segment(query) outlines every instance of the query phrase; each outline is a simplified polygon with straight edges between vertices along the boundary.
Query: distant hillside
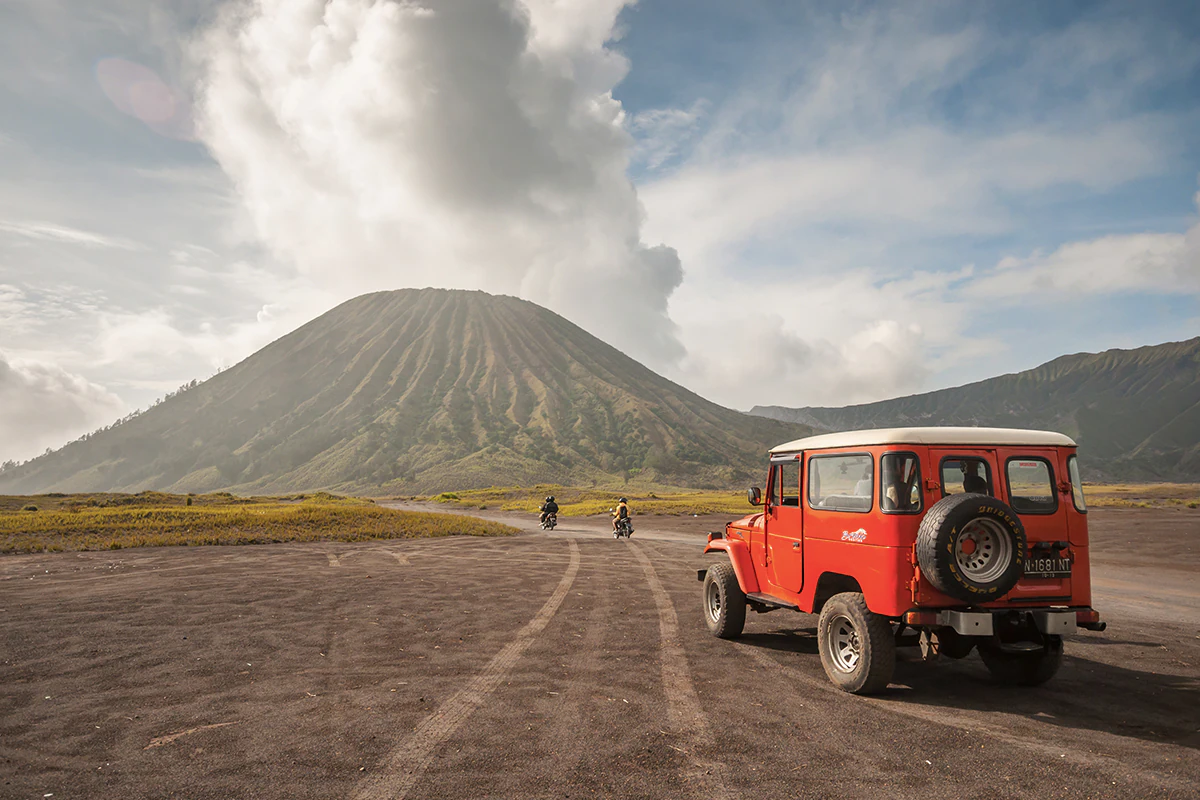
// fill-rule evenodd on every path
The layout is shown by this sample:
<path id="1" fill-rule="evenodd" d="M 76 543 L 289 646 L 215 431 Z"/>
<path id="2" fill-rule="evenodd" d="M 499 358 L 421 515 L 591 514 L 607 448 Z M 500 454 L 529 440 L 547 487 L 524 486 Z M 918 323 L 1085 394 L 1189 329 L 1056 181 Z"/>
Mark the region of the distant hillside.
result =
<path id="1" fill-rule="evenodd" d="M 1200 481 L 1200 337 L 1187 341 L 1140 348 L 1063 356 L 1029 371 L 999 377 L 955 388 L 846 408 L 810 408 L 754 407 L 750 414 L 809 425 L 823 431 L 913 425 L 968 425 L 1050 429 L 1069 434 L 1079 443 L 1085 479 Z"/>
<path id="2" fill-rule="evenodd" d="M 0 474 L 0 494 L 157 489 L 200 492 L 221 489 L 262 494 L 323 489 L 369 493 L 415 492 L 548 482 L 582 484 L 619 482 L 629 477 L 703 487 L 742 484 L 761 471 L 767 447 L 808 432 L 809 428 L 751 416 L 715 405 L 658 375 L 554 313 L 523 300 L 464 291 L 406 290 L 366 295 L 344 303 L 222 373 L 113 428 Z"/>

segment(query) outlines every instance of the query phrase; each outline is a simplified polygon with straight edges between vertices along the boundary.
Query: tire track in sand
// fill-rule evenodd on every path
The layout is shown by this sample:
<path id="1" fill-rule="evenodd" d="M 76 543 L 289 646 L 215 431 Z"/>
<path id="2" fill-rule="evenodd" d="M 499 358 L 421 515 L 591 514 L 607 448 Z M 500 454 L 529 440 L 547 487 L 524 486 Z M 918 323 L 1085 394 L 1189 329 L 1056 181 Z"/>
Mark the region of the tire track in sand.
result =
<path id="1" fill-rule="evenodd" d="M 695 690 L 685 654 L 679 636 L 677 615 L 672 602 L 658 577 L 653 564 L 638 545 L 627 542 L 642 568 L 658 609 L 663 682 L 668 708 L 668 727 L 686 746 L 684 752 L 690 766 L 685 775 L 693 790 L 693 795 L 704 800 L 720 800 L 733 797 L 726 784 L 726 766 L 722 762 L 702 757 L 699 751 L 714 748 L 715 741 Z"/>
<path id="2" fill-rule="evenodd" d="M 555 591 L 538 612 L 490 662 L 462 689 L 450 697 L 431 715 L 422 721 L 413 732 L 394 747 L 381 763 L 379 773 L 361 781 L 352 796 L 356 800 L 402 800 L 421 777 L 433 759 L 434 751 L 455 732 L 498 686 L 558 610 L 574 581 L 579 568 L 580 552 L 577 544 L 569 539 L 570 562 Z"/>

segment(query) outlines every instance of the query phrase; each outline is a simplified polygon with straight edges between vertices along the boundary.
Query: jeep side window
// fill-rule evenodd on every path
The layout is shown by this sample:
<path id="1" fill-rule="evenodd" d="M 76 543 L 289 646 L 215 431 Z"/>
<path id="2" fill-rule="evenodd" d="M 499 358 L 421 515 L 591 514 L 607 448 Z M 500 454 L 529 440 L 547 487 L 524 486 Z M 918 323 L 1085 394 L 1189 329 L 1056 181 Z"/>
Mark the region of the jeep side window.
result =
<path id="1" fill-rule="evenodd" d="M 921 511 L 922 505 L 920 464 L 917 456 L 911 453 L 888 453 L 883 456 L 880 463 L 881 481 L 880 507 L 882 511 L 890 513 L 915 513 Z"/>
<path id="2" fill-rule="evenodd" d="M 1077 456 L 1073 454 L 1068 459 L 1067 463 L 1069 476 L 1072 488 L 1073 502 L 1076 509 L 1082 513 L 1086 513 L 1086 504 L 1083 489 L 1083 484 L 1080 476 Z"/>
<path id="3" fill-rule="evenodd" d="M 780 506 L 799 506 L 799 479 L 800 465 L 799 461 L 793 461 L 777 465 L 777 476 L 781 494 Z"/>
<path id="4" fill-rule="evenodd" d="M 780 479 L 781 465 L 777 464 L 772 464 L 770 473 L 769 484 L 769 497 L 770 505 L 777 507 L 782 504 L 781 489 L 782 483 Z"/>
<path id="5" fill-rule="evenodd" d="M 816 456 L 809 459 L 809 505 L 812 509 L 860 512 L 867 512 L 872 508 L 873 488 L 873 458 L 867 454 Z"/>
<path id="6" fill-rule="evenodd" d="M 943 496 L 965 492 L 994 495 L 990 473 L 987 462 L 981 458 L 963 457 L 943 459 L 941 467 Z"/>

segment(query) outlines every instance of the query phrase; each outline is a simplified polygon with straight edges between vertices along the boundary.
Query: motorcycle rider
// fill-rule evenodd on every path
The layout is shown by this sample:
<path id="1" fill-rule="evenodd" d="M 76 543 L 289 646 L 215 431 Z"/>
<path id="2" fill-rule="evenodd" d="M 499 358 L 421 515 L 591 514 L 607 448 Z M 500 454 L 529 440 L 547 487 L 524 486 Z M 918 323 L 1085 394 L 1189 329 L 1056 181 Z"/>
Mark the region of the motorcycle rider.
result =
<path id="1" fill-rule="evenodd" d="M 558 505 L 556 504 L 554 495 L 546 496 L 544 503 L 539 507 L 540 515 L 540 523 L 544 524 L 550 514 L 556 515 L 559 509 Z"/>
<path id="2" fill-rule="evenodd" d="M 613 521 L 613 530 L 615 534 L 622 520 L 629 520 L 630 515 L 627 504 L 627 498 L 621 497 L 618 502 L 616 509 L 612 511 Z M 632 531 L 632 526 L 630 521 L 630 528 Z"/>

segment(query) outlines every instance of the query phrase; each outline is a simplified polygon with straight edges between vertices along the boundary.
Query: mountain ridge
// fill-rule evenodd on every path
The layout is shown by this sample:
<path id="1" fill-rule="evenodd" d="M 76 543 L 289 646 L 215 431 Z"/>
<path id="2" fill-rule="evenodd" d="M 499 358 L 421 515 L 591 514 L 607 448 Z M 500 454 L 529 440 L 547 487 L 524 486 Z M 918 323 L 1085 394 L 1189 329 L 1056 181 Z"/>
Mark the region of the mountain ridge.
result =
<path id="1" fill-rule="evenodd" d="M 1200 481 L 1200 336 L 1188 340 L 1141 347 L 1061 356 L 1029 370 L 998 376 L 957 387 L 841 408 L 754 406 L 749 414 L 804 424 L 823 431 L 930 424 L 1046 428 L 1069 434 L 1080 444 L 1081 460 L 1090 479 Z"/>

